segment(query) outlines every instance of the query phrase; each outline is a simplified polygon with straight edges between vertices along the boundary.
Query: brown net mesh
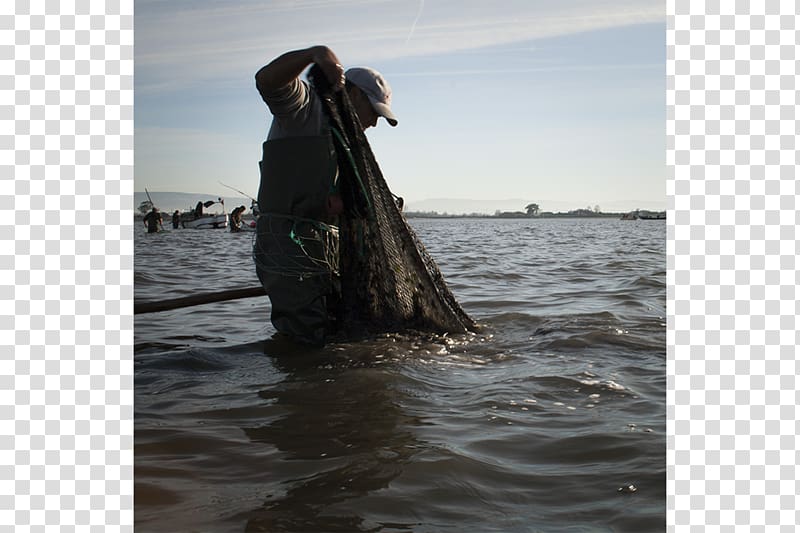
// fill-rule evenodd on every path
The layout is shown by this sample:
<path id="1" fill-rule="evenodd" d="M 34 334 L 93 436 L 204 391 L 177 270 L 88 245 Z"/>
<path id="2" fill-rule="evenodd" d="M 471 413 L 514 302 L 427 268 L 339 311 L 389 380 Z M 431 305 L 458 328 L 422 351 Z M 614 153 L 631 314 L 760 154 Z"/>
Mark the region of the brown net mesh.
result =
<path id="1" fill-rule="evenodd" d="M 333 92 L 316 65 L 309 73 L 309 79 L 317 92 L 330 119 L 339 165 L 339 189 L 344 207 L 339 226 L 339 251 L 340 295 L 334 311 L 338 323 L 347 330 L 377 332 L 397 331 L 410 329 L 442 333 L 476 331 L 476 324 L 463 310 L 447 286 L 439 269 L 405 219 L 385 181 L 345 90 Z"/>

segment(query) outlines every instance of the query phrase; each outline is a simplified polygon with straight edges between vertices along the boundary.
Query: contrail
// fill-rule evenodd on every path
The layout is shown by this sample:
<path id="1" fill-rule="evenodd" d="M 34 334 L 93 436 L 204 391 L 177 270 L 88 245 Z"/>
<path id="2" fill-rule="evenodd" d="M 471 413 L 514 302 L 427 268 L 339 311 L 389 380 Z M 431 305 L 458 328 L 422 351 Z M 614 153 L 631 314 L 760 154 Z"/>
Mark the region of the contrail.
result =
<path id="1" fill-rule="evenodd" d="M 423 10 L 424 6 L 424 0 L 420 0 L 419 8 L 416 16 L 413 22 L 406 40 L 406 44 L 408 44 L 414 32 L 415 28 Z"/>

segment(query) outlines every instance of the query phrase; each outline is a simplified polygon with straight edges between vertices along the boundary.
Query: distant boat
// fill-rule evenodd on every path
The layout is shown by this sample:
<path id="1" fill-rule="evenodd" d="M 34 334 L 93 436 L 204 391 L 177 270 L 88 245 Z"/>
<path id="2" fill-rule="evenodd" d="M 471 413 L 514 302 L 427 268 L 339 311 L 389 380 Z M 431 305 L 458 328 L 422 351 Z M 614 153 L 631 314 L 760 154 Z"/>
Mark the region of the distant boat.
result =
<path id="1" fill-rule="evenodd" d="M 646 220 L 662 220 L 666 219 L 666 211 L 659 212 L 655 212 L 643 210 L 639 210 L 638 215 L 639 219 Z"/>
<path id="2" fill-rule="evenodd" d="M 623 220 L 635 220 L 639 219 L 644 220 L 666 220 L 666 211 L 659 212 L 655 212 L 644 210 L 636 210 L 628 213 L 623 214 L 621 218 Z"/>
<path id="3" fill-rule="evenodd" d="M 220 229 L 228 227 L 228 216 L 225 210 L 224 201 L 220 198 L 216 201 L 211 200 L 204 202 L 199 202 L 193 210 L 181 213 L 180 221 L 181 227 L 193 229 Z M 209 207 L 216 203 L 222 204 L 222 213 L 203 213 L 203 209 Z"/>
<path id="4" fill-rule="evenodd" d="M 182 218 L 181 225 L 183 228 L 198 229 L 209 229 L 226 228 L 228 225 L 227 214 L 208 214 L 202 215 L 198 218 Z"/>

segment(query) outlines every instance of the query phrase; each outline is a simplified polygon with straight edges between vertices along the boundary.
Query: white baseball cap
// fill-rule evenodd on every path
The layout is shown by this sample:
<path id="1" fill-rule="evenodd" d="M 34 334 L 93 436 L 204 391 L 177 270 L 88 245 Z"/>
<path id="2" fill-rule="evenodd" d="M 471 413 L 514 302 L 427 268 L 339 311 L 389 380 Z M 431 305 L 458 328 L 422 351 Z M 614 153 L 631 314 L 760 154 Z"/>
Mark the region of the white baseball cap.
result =
<path id="1" fill-rule="evenodd" d="M 369 99 L 375 112 L 380 116 L 384 117 L 391 126 L 396 126 L 398 122 L 390 107 L 391 97 L 391 87 L 382 75 L 377 71 L 368 67 L 354 67 L 347 70 L 345 74 L 346 79 L 355 85 L 365 93 Z"/>

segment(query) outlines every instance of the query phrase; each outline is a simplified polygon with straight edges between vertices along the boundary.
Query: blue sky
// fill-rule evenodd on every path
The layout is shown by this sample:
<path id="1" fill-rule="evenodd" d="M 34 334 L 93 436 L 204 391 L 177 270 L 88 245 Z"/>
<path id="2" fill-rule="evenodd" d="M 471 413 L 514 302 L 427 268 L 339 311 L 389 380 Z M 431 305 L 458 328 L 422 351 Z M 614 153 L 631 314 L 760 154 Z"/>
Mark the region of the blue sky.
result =
<path id="1" fill-rule="evenodd" d="M 499 201 L 512 198 L 537 203 L 546 211 L 599 205 L 603 210 L 666 209 L 665 4 L 649 0 L 475 1 L 471 0 L 409 1 L 344 0 L 272 1 L 216 0 L 136 0 L 135 15 L 135 190 L 197 192 L 214 196 L 232 194 L 220 181 L 255 197 L 258 189 L 258 159 L 272 117 L 255 89 L 254 74 L 262 66 L 285 51 L 323 43 L 332 48 L 346 67 L 368 65 L 381 71 L 393 87 L 393 108 L 400 124 L 392 129 L 383 120 L 367 134 L 389 187 L 411 205 L 424 199 L 447 198 Z"/>

